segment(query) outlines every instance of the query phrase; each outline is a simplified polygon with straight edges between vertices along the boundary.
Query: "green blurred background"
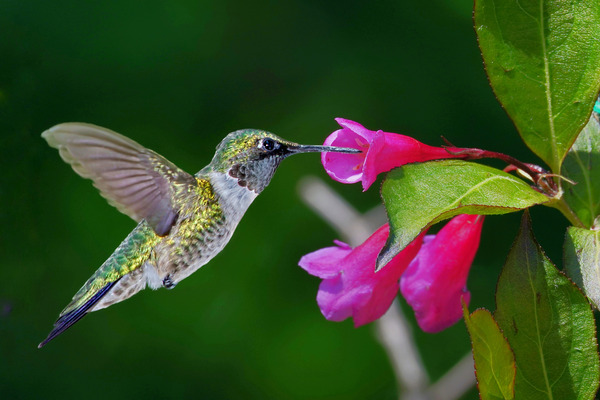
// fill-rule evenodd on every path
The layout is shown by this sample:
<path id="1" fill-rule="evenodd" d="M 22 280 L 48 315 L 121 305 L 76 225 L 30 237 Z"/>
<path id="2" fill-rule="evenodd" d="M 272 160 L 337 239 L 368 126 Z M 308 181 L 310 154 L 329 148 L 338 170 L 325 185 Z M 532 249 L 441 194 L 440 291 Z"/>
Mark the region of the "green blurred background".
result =
<path id="1" fill-rule="evenodd" d="M 211 399 L 395 399 L 398 391 L 387 356 L 375 337 L 373 324 L 355 330 L 350 320 L 338 324 L 324 320 L 314 300 L 319 281 L 296 266 L 301 255 L 329 245 L 337 235 L 298 198 L 297 183 L 305 174 L 327 179 L 317 155 L 296 156 L 283 164 L 267 190 L 254 202 L 226 250 L 173 291 L 146 291 L 121 304 L 91 315 L 40 351 L 36 348 L 71 297 L 136 224 L 105 203 L 89 182 L 78 177 L 40 137 L 40 132 L 60 122 L 81 121 L 109 127 L 160 153 L 185 170 L 195 172 L 211 160 L 215 146 L 226 133 L 241 128 L 262 128 L 301 143 L 321 143 L 336 126 L 334 116 L 356 120 L 370 128 L 410 134 L 431 145 L 441 145 L 440 134 L 459 146 L 482 147 L 511 154 L 528 162 L 539 162 L 522 143 L 488 86 L 472 26 L 470 1 L 239 1 L 106 1 L 100 2 L 3 0 L 0 4 L 0 254 L 0 399 L 64 398 L 114 399 L 192 397 Z M 487 218 L 481 247 L 470 277 L 471 309 L 482 306 L 493 309 L 496 278 L 518 227 L 519 215 Z M 414 331 L 431 378 L 436 380 L 470 349 L 462 322 L 437 335 Z M 559 261 L 563 220 L 552 210 L 534 210 L 534 228 L 553 261 Z M 376 186 L 364 194 L 359 185 L 348 186 L 326 180 L 362 212 L 379 203 Z M 475 390 L 464 398 L 476 398 Z"/>

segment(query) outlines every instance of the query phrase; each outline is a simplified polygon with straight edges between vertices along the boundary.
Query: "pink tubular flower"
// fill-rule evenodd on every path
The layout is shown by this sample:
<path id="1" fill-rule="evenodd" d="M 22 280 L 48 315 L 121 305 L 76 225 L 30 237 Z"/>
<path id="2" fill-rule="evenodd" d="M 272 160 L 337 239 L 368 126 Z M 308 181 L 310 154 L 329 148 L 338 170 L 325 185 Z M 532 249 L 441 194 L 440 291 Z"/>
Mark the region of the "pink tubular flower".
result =
<path id="1" fill-rule="evenodd" d="M 387 311 L 398 291 L 398 280 L 418 251 L 422 242 L 422 235 L 417 238 L 382 269 L 375 274 L 375 262 L 378 254 L 387 240 L 390 227 L 386 224 L 380 228 L 362 244 L 353 249 L 347 244 L 336 241 L 337 246 L 320 249 L 301 258 L 299 265 L 309 273 L 323 279 L 320 285 L 317 297 L 317 303 L 326 319 L 334 321 L 340 321 L 352 316 L 356 327 L 363 325 L 379 318 Z"/>
<path id="2" fill-rule="evenodd" d="M 451 158 L 464 158 L 461 148 L 449 148 L 450 152 L 444 148 L 428 146 L 408 136 L 380 131 L 370 131 L 357 122 L 340 118 L 335 119 L 342 128 L 334 132 L 326 138 L 324 145 L 355 148 L 364 151 L 358 154 L 350 154 L 327 152 L 322 153 L 322 163 L 326 171 L 334 180 L 344 183 L 354 183 L 362 181 L 363 191 L 367 190 L 375 180 L 378 174 L 408 163 L 421 162 L 438 159 Z"/>
<path id="3" fill-rule="evenodd" d="M 463 314 L 461 302 L 461 297 L 468 305 L 470 298 L 470 293 L 466 287 L 467 279 L 470 268 L 479 244 L 484 216 L 463 214 L 455 217 L 435 235 L 429 235 L 424 238 L 423 246 L 400 280 L 400 288 L 403 295 L 414 310 L 417 321 L 422 330 L 431 333 L 438 332 L 452 325 L 462 318 Z"/>

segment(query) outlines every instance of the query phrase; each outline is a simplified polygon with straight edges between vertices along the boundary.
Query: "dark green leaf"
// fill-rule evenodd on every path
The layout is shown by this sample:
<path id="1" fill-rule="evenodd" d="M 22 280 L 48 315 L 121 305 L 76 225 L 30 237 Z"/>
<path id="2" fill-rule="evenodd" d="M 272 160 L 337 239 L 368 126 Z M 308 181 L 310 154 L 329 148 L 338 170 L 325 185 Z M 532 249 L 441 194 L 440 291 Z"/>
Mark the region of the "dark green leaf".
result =
<path id="1" fill-rule="evenodd" d="M 522 138 L 528 146 L 550 166 L 553 172 L 559 173 L 561 163 L 566 153 L 587 121 L 600 87 L 600 9 L 597 0 L 477 0 L 475 4 L 475 26 L 488 77 L 495 94 L 515 124 Z"/>
<path id="2" fill-rule="evenodd" d="M 565 159 L 563 166 L 562 174 L 576 183 L 575 186 L 565 181 L 564 185 L 566 189 L 564 195 L 564 199 L 586 227 L 592 227 L 594 220 L 600 213 L 600 125 L 597 120 L 597 114 L 594 113 L 578 137 L 573 146 L 569 151 Z"/>
<path id="3" fill-rule="evenodd" d="M 596 231 L 574 227 L 570 227 L 567 232 L 564 251 L 565 257 L 565 267 L 569 275 L 585 292 L 591 302 L 598 308 L 600 304 L 600 231 Z"/>
<path id="4" fill-rule="evenodd" d="M 378 268 L 384 265 L 403 249 L 425 229 L 435 223 L 459 214 L 478 214 L 485 215 L 509 213 L 549 201 L 548 197 L 534 190 L 522 180 L 502 171 L 484 165 L 458 160 L 442 160 L 423 163 L 410 164 L 389 172 L 382 186 L 382 197 L 387 210 L 390 224 L 390 234 L 387 242 L 379 256 L 377 264 Z"/>
<path id="5" fill-rule="evenodd" d="M 466 305 L 463 304 L 464 318 L 471 339 L 479 392 L 481 400 L 496 399 L 513 399 L 516 370 L 514 356 L 509 345 L 489 311 L 480 308 L 469 315 Z"/>
<path id="6" fill-rule="evenodd" d="M 498 283 L 496 296 L 497 308 L 495 318 L 507 339 L 514 353 L 517 367 L 515 398 L 532 400 L 539 399 L 593 399 L 598 388 L 599 366 L 594 318 L 588 302 L 576 286 L 557 269 L 545 255 L 532 234 L 528 212 L 525 212 L 519 234 L 509 254 Z"/>

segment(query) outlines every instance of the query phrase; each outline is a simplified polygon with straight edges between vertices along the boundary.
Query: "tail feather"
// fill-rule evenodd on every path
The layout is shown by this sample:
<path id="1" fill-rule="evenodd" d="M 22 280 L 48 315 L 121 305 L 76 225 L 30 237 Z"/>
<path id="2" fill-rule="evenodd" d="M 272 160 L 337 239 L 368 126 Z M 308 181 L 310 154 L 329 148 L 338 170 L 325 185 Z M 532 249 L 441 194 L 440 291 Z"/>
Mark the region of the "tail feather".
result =
<path id="1" fill-rule="evenodd" d="M 102 299 L 114 286 L 120 280 L 118 279 L 107 284 L 90 298 L 90 299 L 81 306 L 63 315 L 55 322 L 53 330 L 49 334 L 46 339 L 39 344 L 38 348 L 42 347 L 61 334 L 87 314 L 90 309 Z"/>

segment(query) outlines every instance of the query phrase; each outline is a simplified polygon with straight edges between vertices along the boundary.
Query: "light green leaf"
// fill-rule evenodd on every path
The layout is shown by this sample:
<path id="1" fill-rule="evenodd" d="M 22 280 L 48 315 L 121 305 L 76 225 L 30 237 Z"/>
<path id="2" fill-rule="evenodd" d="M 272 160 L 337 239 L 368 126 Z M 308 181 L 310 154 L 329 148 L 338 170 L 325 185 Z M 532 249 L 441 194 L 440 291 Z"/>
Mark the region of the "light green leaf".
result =
<path id="1" fill-rule="evenodd" d="M 518 237 L 513 245 L 499 279 L 496 296 L 497 310 L 494 316 L 514 352 L 517 369 L 515 391 L 515 398 L 532 400 L 541 399 L 589 399 L 593 399 L 597 390 L 600 373 L 594 318 L 592 311 L 585 297 L 571 281 L 558 271 L 545 255 L 533 236 L 528 212 L 525 212 Z"/>
<path id="2" fill-rule="evenodd" d="M 495 94 L 515 124 L 522 138 L 531 149 L 548 164 L 554 173 L 560 173 L 560 166 L 566 153 L 587 121 L 600 87 L 600 8 L 597 0 L 476 0 L 474 15 L 475 27 L 489 80 Z"/>
<path id="3" fill-rule="evenodd" d="M 469 315 L 467 305 L 463 304 L 464 319 L 471 339 L 479 392 L 481 400 L 495 399 L 514 400 L 514 389 L 516 369 L 514 356 L 509 345 L 489 311 L 480 308 Z"/>
<path id="4" fill-rule="evenodd" d="M 594 220 L 600 213 L 600 125 L 597 120 L 598 114 L 594 113 L 567 154 L 563 166 L 562 174 L 576 183 L 575 185 L 564 182 L 565 191 L 564 198 L 567 203 L 586 227 L 592 227 Z"/>
<path id="5" fill-rule="evenodd" d="M 393 170 L 387 176 L 383 184 L 381 193 L 387 212 L 390 225 L 390 235 L 378 258 L 377 269 L 384 265 L 403 249 L 425 229 L 437 222 L 461 214 L 478 214 L 485 215 L 509 213 L 550 201 L 548 197 L 534 190 L 525 182 L 514 176 L 494 168 L 479 164 L 458 160 L 442 160 L 422 163 L 409 164 Z"/>
<path id="6" fill-rule="evenodd" d="M 600 303 L 600 231 L 596 231 L 574 227 L 569 227 L 565 239 L 564 253 L 565 255 L 565 267 L 569 275 L 585 292 L 589 299 L 598 310 Z"/>

